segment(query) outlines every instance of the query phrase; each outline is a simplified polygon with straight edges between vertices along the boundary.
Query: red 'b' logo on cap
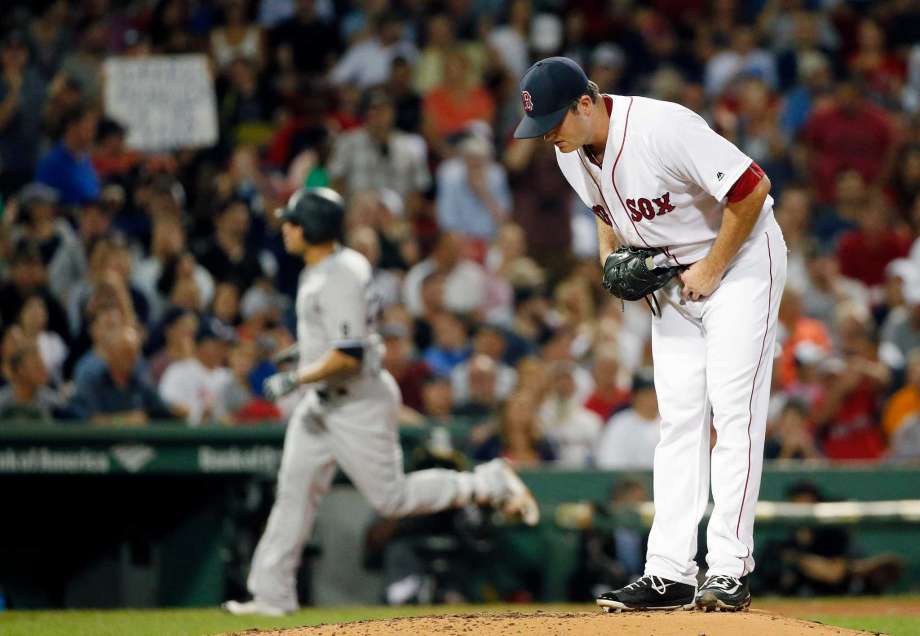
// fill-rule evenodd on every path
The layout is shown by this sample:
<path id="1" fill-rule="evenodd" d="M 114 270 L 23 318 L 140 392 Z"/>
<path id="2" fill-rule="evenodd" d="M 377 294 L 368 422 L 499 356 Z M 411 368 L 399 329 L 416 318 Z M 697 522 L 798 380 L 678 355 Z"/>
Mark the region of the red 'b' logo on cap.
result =
<path id="1" fill-rule="evenodd" d="M 531 112 L 533 108 L 532 98 L 529 92 L 525 90 L 526 91 L 522 91 L 522 95 L 523 107 L 526 112 Z"/>

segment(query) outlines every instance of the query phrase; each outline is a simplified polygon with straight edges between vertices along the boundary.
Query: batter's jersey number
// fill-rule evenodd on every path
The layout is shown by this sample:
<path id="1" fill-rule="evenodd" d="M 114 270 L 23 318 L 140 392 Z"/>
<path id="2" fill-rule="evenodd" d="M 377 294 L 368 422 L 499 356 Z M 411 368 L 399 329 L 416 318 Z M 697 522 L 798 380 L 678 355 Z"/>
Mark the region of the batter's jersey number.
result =
<path id="1" fill-rule="evenodd" d="M 630 213 L 633 220 L 637 222 L 645 220 L 650 220 L 658 216 L 662 216 L 675 210 L 675 208 L 670 202 L 670 193 L 666 192 L 659 197 L 651 199 L 646 198 L 632 199 L 627 199 L 625 203 Z"/>

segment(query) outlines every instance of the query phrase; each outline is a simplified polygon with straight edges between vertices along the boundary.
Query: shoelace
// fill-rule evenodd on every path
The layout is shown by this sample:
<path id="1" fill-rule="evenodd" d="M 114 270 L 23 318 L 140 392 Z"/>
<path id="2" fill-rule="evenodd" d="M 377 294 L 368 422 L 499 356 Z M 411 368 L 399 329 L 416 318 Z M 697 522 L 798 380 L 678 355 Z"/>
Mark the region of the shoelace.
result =
<path id="1" fill-rule="evenodd" d="M 721 575 L 713 575 L 715 576 L 708 577 L 703 587 L 713 587 L 727 591 L 734 588 L 739 584 L 737 580 L 732 577 Z"/>
<path id="2" fill-rule="evenodd" d="M 626 587 L 626 589 L 639 588 L 645 586 L 650 587 L 660 594 L 664 594 L 666 591 L 668 586 L 661 577 L 650 575 L 644 575 Z"/>

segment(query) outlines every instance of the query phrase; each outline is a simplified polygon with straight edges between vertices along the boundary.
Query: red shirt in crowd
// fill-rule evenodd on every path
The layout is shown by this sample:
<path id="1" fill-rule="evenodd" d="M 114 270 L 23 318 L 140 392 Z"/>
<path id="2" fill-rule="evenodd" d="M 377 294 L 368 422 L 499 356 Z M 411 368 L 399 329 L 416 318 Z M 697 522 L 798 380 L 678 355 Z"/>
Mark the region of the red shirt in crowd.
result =
<path id="1" fill-rule="evenodd" d="M 891 261 L 908 255 L 912 242 L 906 237 L 892 230 L 884 230 L 878 234 L 870 235 L 861 230 L 854 230 L 844 234 L 840 240 L 837 252 L 838 264 L 842 275 L 857 280 L 869 286 L 877 286 L 885 283 L 885 269 Z"/>
<path id="2" fill-rule="evenodd" d="M 865 379 L 858 387 L 845 396 L 830 424 L 825 428 L 820 437 L 824 455 L 833 460 L 863 460 L 878 459 L 885 452 L 885 443 L 876 412 L 876 407 L 878 396 L 875 385 Z"/>
<path id="3" fill-rule="evenodd" d="M 815 112 L 807 122 L 803 131 L 803 139 L 812 153 L 810 169 L 816 186 L 816 200 L 820 203 L 829 203 L 834 200 L 835 180 L 838 174 L 850 168 L 859 172 L 868 183 L 874 183 L 881 175 L 886 157 L 895 142 L 894 130 L 886 113 L 874 105 L 864 103 L 849 113 L 835 105 Z"/>

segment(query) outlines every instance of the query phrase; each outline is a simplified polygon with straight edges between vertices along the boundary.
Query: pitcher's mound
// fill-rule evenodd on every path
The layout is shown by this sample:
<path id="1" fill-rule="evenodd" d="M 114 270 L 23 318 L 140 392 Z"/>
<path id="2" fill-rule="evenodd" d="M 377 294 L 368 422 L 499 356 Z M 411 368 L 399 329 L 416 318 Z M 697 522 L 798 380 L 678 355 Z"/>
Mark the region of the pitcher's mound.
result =
<path id="1" fill-rule="evenodd" d="M 513 635 L 530 636 L 593 636 L 600 634 L 675 636 L 697 635 L 714 636 L 850 636 L 870 633 L 824 625 L 753 610 L 739 613 L 708 613 L 684 611 L 664 612 L 634 612 L 615 614 L 577 612 L 573 613 L 544 612 L 449 615 L 388 619 L 268 631 L 248 630 L 235 636 L 410 636 L 423 635 L 484 636 Z"/>

